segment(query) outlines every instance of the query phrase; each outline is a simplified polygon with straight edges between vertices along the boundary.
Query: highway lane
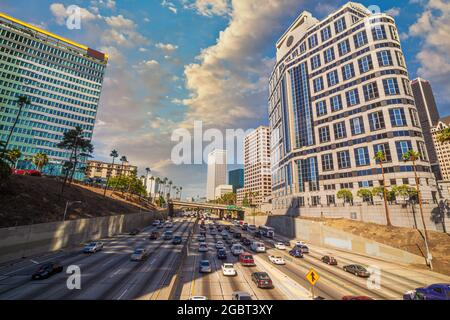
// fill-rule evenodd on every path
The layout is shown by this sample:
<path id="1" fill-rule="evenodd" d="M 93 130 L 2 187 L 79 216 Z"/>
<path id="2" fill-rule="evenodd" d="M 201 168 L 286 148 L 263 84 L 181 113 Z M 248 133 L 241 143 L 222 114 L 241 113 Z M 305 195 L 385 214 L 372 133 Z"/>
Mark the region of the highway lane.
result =
<path id="1" fill-rule="evenodd" d="M 81 269 L 81 290 L 69 291 L 66 286 L 67 274 L 63 273 L 58 274 L 48 279 L 39 281 L 31 281 L 30 277 L 32 272 L 37 268 L 34 264 L 15 273 L 10 274 L 7 279 L 0 281 L 0 288 L 4 287 L 0 299 L 127 299 L 135 298 L 148 290 L 146 285 L 151 286 L 153 280 L 159 273 L 160 268 L 171 268 L 163 264 L 174 259 L 167 259 L 169 255 L 173 256 L 180 252 L 178 248 L 173 248 L 171 243 L 160 240 L 152 242 L 147 239 L 154 227 L 148 227 L 143 232 L 136 236 L 119 235 L 113 238 L 105 240 L 104 250 L 92 255 L 85 255 L 79 252 L 69 253 L 59 259 L 65 268 L 69 265 L 78 265 Z M 147 245 L 152 253 L 148 260 L 142 263 L 130 262 L 130 256 L 135 247 Z M 175 233 L 183 234 L 193 226 L 194 221 L 192 218 L 189 222 L 175 223 L 174 229 Z"/>

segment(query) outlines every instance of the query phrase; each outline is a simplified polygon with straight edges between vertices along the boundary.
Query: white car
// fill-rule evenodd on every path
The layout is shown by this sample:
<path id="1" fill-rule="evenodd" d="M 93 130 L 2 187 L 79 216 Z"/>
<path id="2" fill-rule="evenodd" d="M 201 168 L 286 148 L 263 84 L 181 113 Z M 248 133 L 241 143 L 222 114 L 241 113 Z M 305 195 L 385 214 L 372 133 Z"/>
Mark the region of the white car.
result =
<path id="1" fill-rule="evenodd" d="M 296 241 L 295 244 L 295 246 L 304 246 L 307 244 L 303 241 Z"/>
<path id="2" fill-rule="evenodd" d="M 269 260 L 274 264 L 279 265 L 284 265 L 286 264 L 284 259 L 281 257 L 273 256 L 269 256 Z"/>
<path id="3" fill-rule="evenodd" d="M 251 250 L 253 250 L 255 252 L 260 253 L 264 253 L 266 250 L 265 245 L 261 242 L 253 242 L 251 246 Z"/>
<path id="4" fill-rule="evenodd" d="M 233 244 L 231 248 L 231 251 L 234 256 L 238 256 L 244 252 L 243 247 L 239 244 Z"/>
<path id="5" fill-rule="evenodd" d="M 212 271 L 211 265 L 209 261 L 210 260 L 201 260 L 199 266 L 199 272 L 202 273 L 211 273 Z"/>
<path id="6" fill-rule="evenodd" d="M 222 266 L 222 271 L 224 276 L 236 276 L 237 274 L 236 270 L 234 269 L 234 265 L 231 263 L 224 263 Z"/>
<path id="7" fill-rule="evenodd" d="M 189 300 L 196 301 L 204 301 L 208 300 L 208 298 L 204 296 L 193 296 L 189 298 Z"/>
<path id="8" fill-rule="evenodd" d="M 201 243 L 198 250 L 200 252 L 208 252 L 208 248 L 207 244 L 203 243 Z"/>
<path id="9" fill-rule="evenodd" d="M 217 241 L 216 245 L 216 249 L 223 249 L 224 247 L 224 243 L 221 241 Z"/>
<path id="10" fill-rule="evenodd" d="M 92 242 L 85 246 L 83 250 L 84 253 L 95 253 L 103 249 L 103 243 L 101 242 Z"/>
<path id="11" fill-rule="evenodd" d="M 280 242 L 276 243 L 274 244 L 276 245 L 274 245 L 276 249 L 281 250 L 286 250 L 286 248 L 285 244 L 284 244 Z"/>
<path id="12" fill-rule="evenodd" d="M 142 261 L 146 259 L 149 255 L 149 251 L 147 249 L 143 248 L 137 248 L 131 256 L 131 260 L 134 261 Z"/>

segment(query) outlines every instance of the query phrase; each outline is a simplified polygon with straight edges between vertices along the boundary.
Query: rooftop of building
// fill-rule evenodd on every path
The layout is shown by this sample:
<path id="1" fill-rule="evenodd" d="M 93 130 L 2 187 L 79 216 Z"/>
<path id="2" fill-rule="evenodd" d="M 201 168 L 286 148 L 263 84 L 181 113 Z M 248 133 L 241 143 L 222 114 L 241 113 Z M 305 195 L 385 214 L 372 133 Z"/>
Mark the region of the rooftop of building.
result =
<path id="1" fill-rule="evenodd" d="M 450 116 L 445 116 L 447 117 L 443 117 L 439 119 L 439 122 L 442 122 L 448 125 L 450 125 Z"/>

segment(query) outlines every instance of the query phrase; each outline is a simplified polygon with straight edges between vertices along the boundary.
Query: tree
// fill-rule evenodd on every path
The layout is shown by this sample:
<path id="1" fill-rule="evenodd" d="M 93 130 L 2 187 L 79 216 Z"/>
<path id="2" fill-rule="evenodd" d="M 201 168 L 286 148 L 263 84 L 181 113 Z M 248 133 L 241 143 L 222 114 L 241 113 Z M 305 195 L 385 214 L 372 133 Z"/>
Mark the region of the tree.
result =
<path id="1" fill-rule="evenodd" d="M 152 200 L 152 194 L 153 186 L 155 183 L 155 177 L 152 176 L 150 179 L 151 183 L 150 186 L 149 197 L 151 203 Z"/>
<path id="2" fill-rule="evenodd" d="M 19 109 L 17 115 L 8 135 L 8 137 L 6 141 L 3 146 L 0 158 L 4 158 L 4 156 L 6 153 L 7 148 L 13 133 L 20 117 L 22 110 L 24 106 L 31 103 L 29 99 L 25 96 L 19 96 L 17 100 L 17 105 L 18 103 Z"/>
<path id="3" fill-rule="evenodd" d="M 342 189 L 337 192 L 337 198 L 339 199 L 343 199 L 344 201 L 344 203 L 352 203 L 353 201 L 353 195 L 351 191 L 347 189 Z"/>
<path id="4" fill-rule="evenodd" d="M 19 160 L 22 155 L 22 153 L 19 149 L 15 148 L 15 149 L 10 150 L 6 153 L 6 157 L 7 159 L 11 164 L 13 168 L 16 168 L 17 161 Z"/>
<path id="5" fill-rule="evenodd" d="M 106 197 L 107 187 L 108 189 L 109 182 L 112 172 L 113 168 L 114 170 L 115 159 L 119 157 L 119 155 L 118 151 L 114 149 L 114 150 L 111 151 L 110 156 L 111 158 L 112 156 L 112 165 L 111 174 L 107 174 L 107 179 L 104 190 L 104 197 Z"/>
<path id="6" fill-rule="evenodd" d="M 182 199 L 182 195 L 183 187 L 180 186 L 179 188 L 180 192 L 180 196 L 179 194 L 180 200 Z"/>
<path id="7" fill-rule="evenodd" d="M 146 173 L 145 177 L 143 177 L 145 180 L 144 186 L 147 188 L 148 177 L 151 171 L 152 170 L 148 167 L 146 168 L 145 169 Z"/>
<path id="8" fill-rule="evenodd" d="M 171 182 L 170 180 L 168 183 L 168 199 L 170 199 L 171 195 L 171 188 L 173 184 L 172 180 Z"/>
<path id="9" fill-rule="evenodd" d="M 371 192 L 373 197 L 377 197 L 377 196 L 381 198 L 379 199 L 384 199 L 384 188 L 380 186 L 381 187 L 376 187 L 372 188 Z"/>
<path id="10" fill-rule="evenodd" d="M 440 132 L 438 136 L 438 141 L 442 143 L 450 141 L 450 127 L 448 127 L 440 131 Z"/>
<path id="11" fill-rule="evenodd" d="M 367 189 L 361 189 L 357 191 L 357 196 L 363 199 L 363 202 L 366 202 L 373 203 L 373 195 L 371 190 Z"/>
<path id="12" fill-rule="evenodd" d="M 387 193 L 385 175 L 383 163 L 385 163 L 387 159 L 386 160 L 386 156 L 384 152 L 380 150 L 376 154 L 374 158 L 374 160 L 378 163 L 379 163 L 381 169 L 383 184 L 382 186 L 383 190 L 383 195 L 385 210 L 385 214 L 386 218 L 387 226 L 392 226 L 389 210 L 388 204 Z"/>
<path id="13" fill-rule="evenodd" d="M 405 185 L 394 186 L 392 187 L 392 191 L 394 192 L 396 197 L 404 198 L 403 199 L 404 203 L 405 202 L 408 200 L 410 200 L 411 193 L 411 189 L 413 189 L 408 185 L 403 184 Z"/>
<path id="14" fill-rule="evenodd" d="M 68 162 L 71 163 L 71 169 L 66 171 L 65 178 L 62 186 L 61 195 L 64 191 L 65 186 L 70 174 L 70 180 L 72 183 L 74 174 L 78 164 L 82 158 L 90 157 L 94 149 L 93 145 L 88 139 L 84 138 L 84 133 L 81 127 L 77 126 L 77 127 L 64 133 L 63 139 L 57 146 L 58 148 L 63 149 L 69 150 L 71 154 Z"/>
<path id="15" fill-rule="evenodd" d="M 32 159 L 32 162 L 36 167 L 38 171 L 42 171 L 44 167 L 48 164 L 49 160 L 47 154 L 40 152 L 36 154 L 35 154 Z"/>

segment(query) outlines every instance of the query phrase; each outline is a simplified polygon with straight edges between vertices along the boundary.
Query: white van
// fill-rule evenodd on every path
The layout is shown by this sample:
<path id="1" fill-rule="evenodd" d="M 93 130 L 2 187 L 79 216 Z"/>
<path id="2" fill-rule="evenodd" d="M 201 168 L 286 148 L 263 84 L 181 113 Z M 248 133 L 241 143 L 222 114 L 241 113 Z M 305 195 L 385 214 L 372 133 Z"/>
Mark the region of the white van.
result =
<path id="1" fill-rule="evenodd" d="M 244 252 L 244 251 L 243 247 L 239 244 L 233 244 L 232 248 L 231 246 L 231 251 L 234 256 L 238 256 Z"/>
<path id="2" fill-rule="evenodd" d="M 251 250 L 253 250 L 255 252 L 260 253 L 264 253 L 266 250 L 265 245 L 261 242 L 253 242 L 251 246 Z"/>

